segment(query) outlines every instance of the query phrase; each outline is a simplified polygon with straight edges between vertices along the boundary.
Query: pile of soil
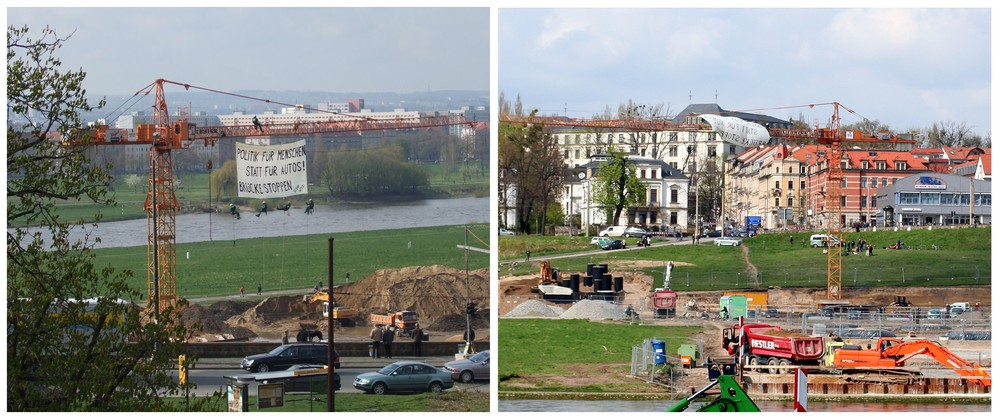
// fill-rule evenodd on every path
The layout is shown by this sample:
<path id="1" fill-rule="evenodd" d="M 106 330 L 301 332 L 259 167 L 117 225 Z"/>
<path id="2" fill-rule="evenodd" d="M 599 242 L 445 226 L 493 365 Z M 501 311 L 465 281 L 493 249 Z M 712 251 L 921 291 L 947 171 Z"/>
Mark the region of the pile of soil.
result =
<path id="1" fill-rule="evenodd" d="M 484 269 L 467 272 L 439 265 L 380 270 L 359 281 L 336 288 L 333 295 L 336 305 L 355 308 L 360 313 L 351 326 L 336 325 L 337 339 L 362 341 L 367 339 L 369 314 L 411 310 L 418 314 L 421 326 L 435 340 L 460 340 L 466 324 L 466 305 L 469 300 L 476 303 L 479 309 L 472 320 L 477 339 L 488 339 L 490 331 L 489 291 L 489 269 Z M 309 303 L 308 298 L 313 292 L 305 289 L 302 294 L 270 297 L 257 301 L 219 301 L 207 307 L 193 304 L 182 312 L 181 317 L 185 327 L 200 327 L 200 333 L 192 341 L 245 340 L 279 340 L 287 333 L 291 340 L 301 328 L 324 331 L 328 326 L 321 314 L 321 302 Z"/>

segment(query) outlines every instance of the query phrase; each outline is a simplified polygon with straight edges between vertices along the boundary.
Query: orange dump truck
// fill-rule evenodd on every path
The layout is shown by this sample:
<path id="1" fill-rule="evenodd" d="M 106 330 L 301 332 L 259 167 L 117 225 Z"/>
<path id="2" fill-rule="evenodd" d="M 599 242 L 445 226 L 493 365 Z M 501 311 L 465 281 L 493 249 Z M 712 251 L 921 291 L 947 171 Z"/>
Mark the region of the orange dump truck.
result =
<path id="1" fill-rule="evenodd" d="M 386 326 L 394 326 L 397 330 L 397 334 L 404 336 L 412 336 L 413 331 L 418 327 L 418 316 L 416 312 L 407 310 L 384 315 L 380 314 L 370 314 L 370 322 L 373 324 L 380 324 Z"/>

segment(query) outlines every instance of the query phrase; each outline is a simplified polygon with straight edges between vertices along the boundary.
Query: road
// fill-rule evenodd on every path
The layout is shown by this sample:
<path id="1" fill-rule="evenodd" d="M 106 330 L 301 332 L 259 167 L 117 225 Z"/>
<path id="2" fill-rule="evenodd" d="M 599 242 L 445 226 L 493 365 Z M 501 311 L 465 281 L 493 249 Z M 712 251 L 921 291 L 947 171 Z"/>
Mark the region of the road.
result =
<path id="1" fill-rule="evenodd" d="M 239 368 L 239 359 L 222 359 L 200 364 L 205 367 L 188 370 L 188 379 L 198 387 L 190 394 L 196 396 L 208 396 L 218 391 L 225 395 L 227 387 L 233 381 L 225 377 L 233 377 L 249 375 L 249 372 Z M 337 372 L 341 378 L 341 388 L 337 393 L 344 394 L 361 394 L 360 390 L 355 389 L 351 384 L 359 374 L 376 371 L 383 365 L 388 364 L 390 360 L 358 358 L 358 360 L 342 359 L 343 366 Z M 471 383 L 455 383 L 455 387 L 447 391 L 458 389 L 469 391 L 489 391 L 489 380 Z M 420 360 L 437 367 L 440 367 L 454 358 L 442 357 L 425 357 Z M 250 394 L 257 394 L 257 383 L 249 385 Z M 176 370 L 170 373 L 176 380 L 177 374 Z"/>

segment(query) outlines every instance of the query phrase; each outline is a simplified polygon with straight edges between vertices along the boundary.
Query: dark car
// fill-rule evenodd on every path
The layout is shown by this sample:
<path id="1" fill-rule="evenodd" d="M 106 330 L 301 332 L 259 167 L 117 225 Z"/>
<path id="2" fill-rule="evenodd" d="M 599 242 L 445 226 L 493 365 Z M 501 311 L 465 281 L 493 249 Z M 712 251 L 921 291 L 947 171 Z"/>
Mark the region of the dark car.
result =
<path id="1" fill-rule="evenodd" d="M 253 372 L 264 372 L 287 369 L 295 364 L 316 364 L 329 365 L 327 357 L 327 343 L 294 343 L 282 345 L 267 353 L 247 356 L 241 361 L 241 368 Z M 340 356 L 335 350 L 332 364 L 334 368 L 340 368 Z"/>
<path id="2" fill-rule="evenodd" d="M 706 234 L 706 237 L 721 237 L 723 236 L 722 231 L 718 230 L 713 230 Z"/>
<path id="3" fill-rule="evenodd" d="M 448 362 L 444 365 L 444 369 L 450 372 L 453 380 L 469 383 L 476 380 L 489 380 L 490 372 L 490 350 L 479 352 L 468 358 Z"/>
<path id="4" fill-rule="evenodd" d="M 327 389 L 327 375 L 325 371 L 325 365 L 319 364 L 297 364 L 288 368 L 288 371 L 295 371 L 304 372 L 309 370 L 324 371 L 323 373 L 317 374 L 306 374 L 289 378 L 270 378 L 264 377 L 259 382 L 263 384 L 278 383 L 284 383 L 284 392 L 298 392 L 325 393 Z M 334 379 L 334 391 L 341 391 L 341 377 L 336 371 L 333 375 Z M 273 374 L 281 374 L 279 373 L 270 373 Z"/>
<path id="5" fill-rule="evenodd" d="M 627 244 L 622 240 L 609 240 L 601 243 L 601 248 L 604 250 L 621 249 L 625 249 Z"/>
<path id="6" fill-rule="evenodd" d="M 765 313 L 765 317 L 768 318 L 776 318 L 780 317 L 780 315 L 777 309 L 772 308 L 768 308 Z"/>
<path id="7" fill-rule="evenodd" d="M 425 391 L 438 392 L 453 387 L 454 383 L 450 372 L 436 368 L 423 362 L 413 361 L 396 361 L 375 372 L 359 374 L 353 382 L 354 387 L 367 393 L 382 394 L 393 392 L 421 392 Z"/>

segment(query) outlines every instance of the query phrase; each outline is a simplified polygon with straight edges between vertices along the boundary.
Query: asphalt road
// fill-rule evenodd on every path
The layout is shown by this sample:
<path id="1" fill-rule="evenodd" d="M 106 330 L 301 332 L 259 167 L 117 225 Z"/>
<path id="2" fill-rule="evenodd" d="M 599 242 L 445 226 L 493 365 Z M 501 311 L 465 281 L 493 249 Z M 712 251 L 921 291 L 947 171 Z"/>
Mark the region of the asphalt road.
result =
<path id="1" fill-rule="evenodd" d="M 235 382 L 228 377 L 248 376 L 252 373 L 239 368 L 240 358 L 213 358 L 199 360 L 197 367 L 188 371 L 188 379 L 198 387 L 190 394 L 196 396 L 208 396 L 218 391 L 225 394 L 228 385 Z M 357 375 L 377 370 L 393 361 L 408 360 L 418 360 L 440 368 L 447 362 L 455 359 L 452 357 L 393 358 L 395 359 L 357 357 L 346 357 L 341 359 L 342 367 L 336 371 L 341 376 L 341 388 L 337 393 L 346 394 L 361 394 L 360 390 L 355 389 L 351 384 Z M 468 391 L 489 391 L 489 381 L 480 381 L 472 383 L 455 383 L 455 387 L 446 391 L 461 389 Z M 250 394 L 257 394 L 257 383 L 249 384 Z M 172 376 L 177 378 L 177 371 L 172 371 Z"/>

